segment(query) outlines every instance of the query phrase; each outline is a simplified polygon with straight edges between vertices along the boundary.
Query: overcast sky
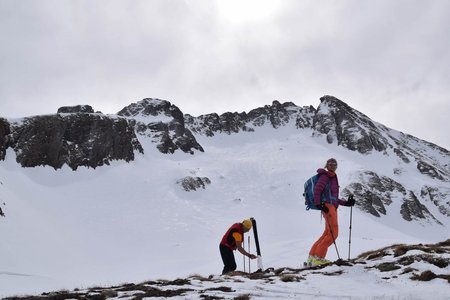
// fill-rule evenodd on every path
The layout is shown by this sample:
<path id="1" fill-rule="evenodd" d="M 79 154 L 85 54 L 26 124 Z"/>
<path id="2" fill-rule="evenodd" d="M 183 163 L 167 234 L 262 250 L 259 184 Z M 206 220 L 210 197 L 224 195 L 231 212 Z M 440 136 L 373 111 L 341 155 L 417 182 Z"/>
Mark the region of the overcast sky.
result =
<path id="1" fill-rule="evenodd" d="M 61 106 L 87 104 L 104 113 L 115 113 L 131 103 L 150 97 L 169 100 L 184 112 L 196 116 L 210 112 L 246 111 L 268 104 L 274 100 L 291 101 L 300 106 L 309 105 L 318 106 L 322 95 L 332 95 L 384 125 L 429 141 L 450 149 L 449 119 L 450 113 L 450 0 L 239 0 L 122 0 L 20 0 L 0 0 L 0 116 L 8 118 L 53 113 Z"/>

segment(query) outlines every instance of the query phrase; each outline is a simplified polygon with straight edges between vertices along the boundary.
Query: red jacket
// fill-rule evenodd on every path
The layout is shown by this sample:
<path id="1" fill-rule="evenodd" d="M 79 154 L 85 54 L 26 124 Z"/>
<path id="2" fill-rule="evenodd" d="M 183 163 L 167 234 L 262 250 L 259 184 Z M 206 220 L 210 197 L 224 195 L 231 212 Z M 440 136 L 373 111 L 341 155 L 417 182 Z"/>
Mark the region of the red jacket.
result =
<path id="1" fill-rule="evenodd" d="M 236 250 L 237 248 L 236 241 L 233 236 L 233 233 L 237 232 L 238 233 L 243 237 L 244 233 L 244 231 L 242 223 L 234 223 L 228 230 L 223 237 L 220 244 L 225 246 L 232 250 Z"/>

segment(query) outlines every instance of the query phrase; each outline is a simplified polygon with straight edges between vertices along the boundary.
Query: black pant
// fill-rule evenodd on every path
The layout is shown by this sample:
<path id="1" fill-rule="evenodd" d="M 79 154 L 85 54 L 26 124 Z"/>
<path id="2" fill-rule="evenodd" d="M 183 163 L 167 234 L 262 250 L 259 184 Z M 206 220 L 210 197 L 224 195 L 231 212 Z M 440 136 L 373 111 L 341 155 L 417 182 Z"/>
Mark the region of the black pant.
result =
<path id="1" fill-rule="evenodd" d="M 223 272 L 222 270 L 222 275 L 232 271 L 236 270 L 237 266 L 235 260 L 233 251 L 231 250 L 227 247 L 221 244 L 220 244 L 219 248 L 224 265 Z"/>

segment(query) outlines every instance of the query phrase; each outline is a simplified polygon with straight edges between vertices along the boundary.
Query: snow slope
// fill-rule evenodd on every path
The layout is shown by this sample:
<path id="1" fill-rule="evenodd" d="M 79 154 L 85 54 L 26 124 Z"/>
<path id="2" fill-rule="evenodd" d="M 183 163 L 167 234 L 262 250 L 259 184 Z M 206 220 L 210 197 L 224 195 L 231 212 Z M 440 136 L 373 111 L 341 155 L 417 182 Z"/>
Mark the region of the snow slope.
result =
<path id="1" fill-rule="evenodd" d="M 117 161 L 108 166 L 91 169 L 83 168 L 73 171 L 67 167 L 57 171 L 48 167 L 22 169 L 14 160 L 15 155 L 10 148 L 5 161 L 0 163 L 0 202 L 7 218 L 0 218 L 0 296 L 40 293 L 46 291 L 143 281 L 151 279 L 184 277 L 194 274 L 220 274 L 222 267 L 218 246 L 221 237 L 232 223 L 251 217 L 257 219 L 261 247 L 265 267 L 299 267 L 305 259 L 312 244 L 322 231 L 324 224 L 317 212 L 306 212 L 301 198 L 303 182 L 330 157 L 336 157 L 339 163 L 338 172 L 341 188 L 345 187 L 356 171 L 364 169 L 392 174 L 393 159 L 380 154 L 362 155 L 311 137 L 308 131 L 299 131 L 287 126 L 276 129 L 264 127 L 255 132 L 232 135 L 219 134 L 212 138 L 196 137 L 205 150 L 191 155 L 178 152 L 172 155 L 162 155 L 148 139 L 139 136 L 146 154 L 137 154 L 135 161 L 129 163 Z M 352 258 L 362 252 L 396 243 L 424 243 L 441 241 L 448 238 L 449 218 L 440 219 L 443 225 L 413 222 L 407 222 L 391 209 L 385 218 L 377 218 L 361 212 L 355 208 L 353 214 L 351 253 Z M 349 289 L 359 286 L 358 291 L 380 289 L 388 297 L 394 297 L 390 285 L 356 271 L 347 274 L 343 284 Z M 350 208 L 342 206 L 339 210 L 340 232 L 337 242 L 341 257 L 348 258 Z M 319 277 L 307 282 L 321 299 L 335 299 L 328 291 L 328 286 L 340 288 L 332 279 Z M 187 176 L 208 177 L 212 182 L 204 189 L 186 192 L 176 182 Z M 427 299 L 435 286 L 449 290 L 448 285 L 432 282 L 417 295 L 418 299 Z M 284 285 L 276 283 L 266 298 L 284 297 Z M 334 247 L 329 248 L 328 259 L 338 259 Z M 238 269 L 243 270 L 243 257 L 236 254 Z M 406 182 L 416 182 L 405 172 L 399 175 Z M 406 293 L 408 287 L 396 291 L 399 295 Z M 252 269 L 256 269 L 256 262 L 252 262 Z"/>

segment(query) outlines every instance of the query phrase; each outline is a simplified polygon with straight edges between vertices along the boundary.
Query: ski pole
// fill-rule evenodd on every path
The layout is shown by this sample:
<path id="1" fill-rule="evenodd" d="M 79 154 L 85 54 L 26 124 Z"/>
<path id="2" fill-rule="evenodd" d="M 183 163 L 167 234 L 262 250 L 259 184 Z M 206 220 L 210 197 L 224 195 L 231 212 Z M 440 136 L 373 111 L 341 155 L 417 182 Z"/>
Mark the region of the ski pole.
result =
<path id="1" fill-rule="evenodd" d="M 246 267 L 245 256 L 246 255 L 242 254 L 243 258 L 243 264 L 244 274 L 246 271 Z M 246 249 L 245 248 L 245 240 L 243 237 L 242 242 L 242 248 Z"/>
<path id="2" fill-rule="evenodd" d="M 250 273 L 251 275 L 251 260 L 249 257 L 248 262 L 249 275 Z M 248 253 L 250 253 L 250 236 L 248 236 Z"/>
<path id="3" fill-rule="evenodd" d="M 328 216 L 328 214 L 325 218 L 327 222 L 329 229 L 333 240 L 333 244 L 334 243 L 338 258 L 338 260 L 340 260 L 340 256 L 338 250 L 335 240 L 333 232 L 331 226 L 329 222 Z"/>
<path id="4" fill-rule="evenodd" d="M 350 260 L 351 239 L 352 225 L 352 206 L 350 209 L 350 219 L 349 234 L 349 245 L 348 256 L 348 260 Z"/>

